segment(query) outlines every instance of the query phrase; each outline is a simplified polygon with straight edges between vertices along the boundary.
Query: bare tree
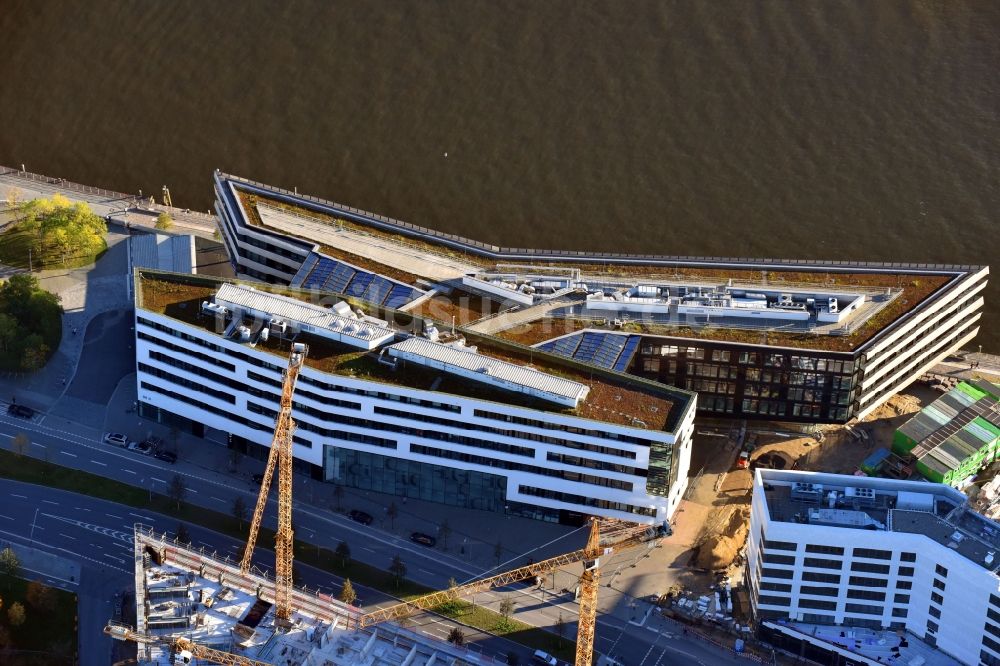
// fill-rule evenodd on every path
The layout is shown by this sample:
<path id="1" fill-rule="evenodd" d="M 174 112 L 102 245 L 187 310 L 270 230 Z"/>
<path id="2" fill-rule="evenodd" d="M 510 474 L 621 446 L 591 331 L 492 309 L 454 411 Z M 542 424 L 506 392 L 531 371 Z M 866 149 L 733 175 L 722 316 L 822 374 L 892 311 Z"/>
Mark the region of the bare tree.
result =
<path id="1" fill-rule="evenodd" d="M 393 575 L 394 585 L 398 588 L 401 584 L 406 574 L 407 570 L 405 565 L 400 556 L 398 554 L 393 557 L 388 571 Z"/>
<path id="2" fill-rule="evenodd" d="M 502 541 L 498 540 L 494 548 L 494 555 L 496 559 L 497 566 L 499 566 L 503 555 L 503 546 Z"/>
<path id="3" fill-rule="evenodd" d="M 498 608 L 499 612 L 505 621 L 509 621 L 514 611 L 515 603 L 510 595 L 503 595 Z"/>
<path id="4" fill-rule="evenodd" d="M 233 517 L 236 518 L 239 524 L 239 529 L 242 531 L 243 524 L 247 517 L 247 507 L 242 495 L 238 495 L 233 501 L 232 508 L 231 508 Z"/>
<path id="5" fill-rule="evenodd" d="M 438 536 L 442 544 L 442 548 L 447 551 L 447 543 L 448 539 L 452 532 L 449 523 L 446 518 L 441 524 L 438 532 Z"/>
<path id="6" fill-rule="evenodd" d="M 392 529 L 394 529 L 394 522 L 398 515 L 398 508 L 393 500 L 389 505 L 386 510 L 386 517 L 390 519 Z"/>
<path id="7" fill-rule="evenodd" d="M 23 456 L 27 450 L 30 444 L 30 439 L 28 435 L 24 433 L 19 433 L 12 438 L 12 448 L 14 453 L 19 457 Z"/>
<path id="8" fill-rule="evenodd" d="M 179 522 L 175 531 L 175 537 L 180 543 L 187 544 L 191 544 L 191 538 L 188 530 L 186 526 L 183 522 Z"/>
<path id="9" fill-rule="evenodd" d="M 335 555 L 340 559 L 342 567 L 346 567 L 350 561 L 351 557 L 351 551 L 349 546 L 346 541 L 340 541 L 336 547 L 335 551 Z"/>
<path id="10" fill-rule="evenodd" d="M 557 618 L 555 625 L 555 632 L 558 638 L 558 647 L 562 648 L 566 630 L 566 626 L 564 618 L 561 612 L 559 612 Z"/>
<path id="11" fill-rule="evenodd" d="M 182 477 L 178 474 L 174 474 L 168 486 L 168 497 L 175 502 L 178 512 L 187 493 L 187 487 Z"/>

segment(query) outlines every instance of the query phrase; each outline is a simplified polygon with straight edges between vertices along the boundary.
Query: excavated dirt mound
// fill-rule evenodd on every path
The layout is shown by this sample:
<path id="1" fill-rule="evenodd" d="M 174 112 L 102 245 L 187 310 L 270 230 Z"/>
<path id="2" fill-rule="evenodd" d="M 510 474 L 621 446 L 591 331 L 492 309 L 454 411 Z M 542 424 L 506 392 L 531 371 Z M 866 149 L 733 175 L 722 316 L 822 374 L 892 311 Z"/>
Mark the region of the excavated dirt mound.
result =
<path id="1" fill-rule="evenodd" d="M 700 544 L 693 559 L 693 566 L 707 570 L 715 570 L 727 568 L 731 565 L 743 547 L 747 537 L 749 522 L 749 506 L 733 506 L 720 510 L 729 514 L 722 517 L 722 527 L 714 532 Z"/>

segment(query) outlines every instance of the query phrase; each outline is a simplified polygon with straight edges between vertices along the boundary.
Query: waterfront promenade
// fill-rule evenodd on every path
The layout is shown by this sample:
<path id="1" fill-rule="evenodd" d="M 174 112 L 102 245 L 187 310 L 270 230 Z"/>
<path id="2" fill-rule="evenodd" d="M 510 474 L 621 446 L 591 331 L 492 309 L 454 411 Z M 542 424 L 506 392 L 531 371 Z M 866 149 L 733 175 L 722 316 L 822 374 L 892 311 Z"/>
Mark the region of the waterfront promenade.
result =
<path id="1" fill-rule="evenodd" d="M 204 212 L 197 212 L 150 202 L 150 192 L 141 198 L 138 193 L 131 194 L 116 192 L 70 182 L 64 179 L 49 177 L 0 165 L 0 198 L 6 200 L 9 190 L 16 189 L 21 202 L 40 198 L 47 198 L 57 193 L 73 201 L 82 201 L 88 203 L 96 214 L 109 219 L 113 223 L 123 225 L 127 221 L 131 227 L 153 228 L 160 212 L 168 212 L 174 224 L 169 233 L 188 233 L 211 238 L 217 228 L 215 215 Z"/>

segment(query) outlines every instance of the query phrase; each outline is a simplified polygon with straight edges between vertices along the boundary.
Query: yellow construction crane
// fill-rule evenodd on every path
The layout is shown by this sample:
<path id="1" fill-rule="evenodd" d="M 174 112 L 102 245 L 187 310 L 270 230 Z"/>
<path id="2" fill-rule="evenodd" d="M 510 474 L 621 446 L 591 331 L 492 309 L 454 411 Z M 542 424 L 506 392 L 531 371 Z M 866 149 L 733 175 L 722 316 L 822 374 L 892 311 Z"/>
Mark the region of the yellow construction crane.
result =
<path id="1" fill-rule="evenodd" d="M 525 566 L 493 576 L 367 613 L 357 618 L 357 626 L 361 628 L 406 616 L 417 610 L 425 610 L 455 599 L 530 578 L 544 575 L 563 566 L 582 561 L 585 567 L 580 580 L 578 633 L 575 666 L 592 666 L 600 558 L 641 544 L 657 540 L 665 534 L 659 528 L 620 521 L 592 519 L 587 545 L 582 549 Z"/>
<path id="2" fill-rule="evenodd" d="M 183 637 L 161 637 L 142 634 L 135 632 L 130 626 L 109 622 L 104 629 L 104 633 L 117 640 L 128 641 L 145 644 L 158 645 L 171 649 L 174 653 L 173 664 L 191 664 L 194 658 L 202 659 L 226 666 L 272 666 L 267 662 L 262 662 L 230 653 L 199 645 L 190 640 Z"/>
<path id="3" fill-rule="evenodd" d="M 246 548 L 240 566 L 243 573 L 249 573 L 254 548 L 268 498 L 269 490 L 276 465 L 278 469 L 278 529 L 275 536 L 275 608 L 276 624 L 287 627 L 291 619 L 293 536 L 291 516 L 292 506 L 292 437 L 295 426 L 291 416 L 295 383 L 308 351 L 304 343 L 293 343 L 283 383 L 280 404 L 267 463 L 251 524 Z"/>

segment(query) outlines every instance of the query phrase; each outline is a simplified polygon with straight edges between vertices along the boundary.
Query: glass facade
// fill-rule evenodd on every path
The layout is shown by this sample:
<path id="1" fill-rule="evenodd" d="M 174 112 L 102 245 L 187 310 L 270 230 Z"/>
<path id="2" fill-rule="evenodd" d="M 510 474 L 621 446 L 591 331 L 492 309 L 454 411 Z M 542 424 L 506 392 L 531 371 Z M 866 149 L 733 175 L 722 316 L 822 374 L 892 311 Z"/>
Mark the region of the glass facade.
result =
<path id="1" fill-rule="evenodd" d="M 369 490 L 460 507 L 500 512 L 504 510 L 507 484 L 505 477 L 475 471 L 456 469 L 448 467 L 347 449 L 328 445 L 325 449 L 325 479 L 358 489 Z"/>
<path id="2" fill-rule="evenodd" d="M 699 393 L 698 408 L 700 412 L 751 418 L 756 417 L 787 421 L 845 422 L 853 415 L 861 369 L 850 353 L 801 352 L 788 350 L 751 350 L 735 345 L 727 347 L 715 342 L 708 344 L 687 340 L 644 337 L 631 369 L 633 373 Z"/>

